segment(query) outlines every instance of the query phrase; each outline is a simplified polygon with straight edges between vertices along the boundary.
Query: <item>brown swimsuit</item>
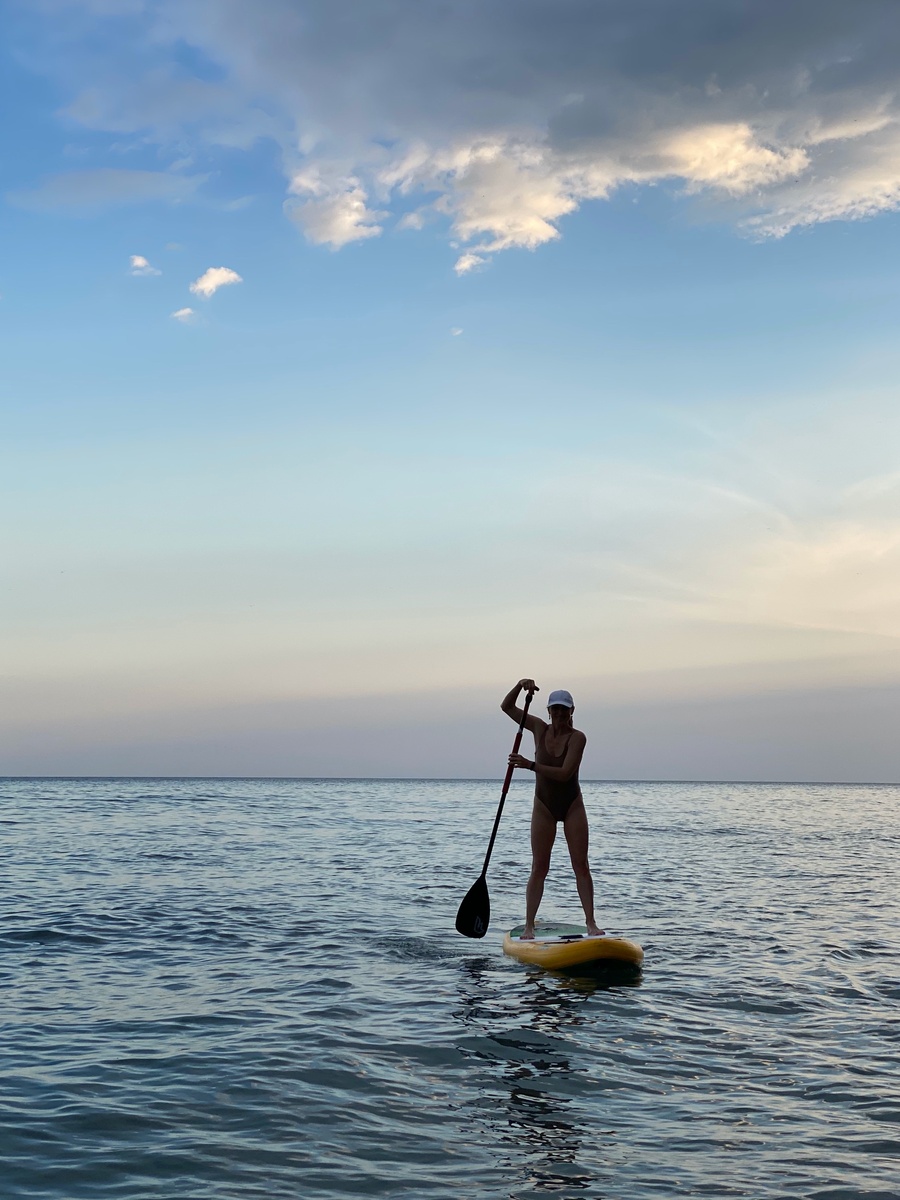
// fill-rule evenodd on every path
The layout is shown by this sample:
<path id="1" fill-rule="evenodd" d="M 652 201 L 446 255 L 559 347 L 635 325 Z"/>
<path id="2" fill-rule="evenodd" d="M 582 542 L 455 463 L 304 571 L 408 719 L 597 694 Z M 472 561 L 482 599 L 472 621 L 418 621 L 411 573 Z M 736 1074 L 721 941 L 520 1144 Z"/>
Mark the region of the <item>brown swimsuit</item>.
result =
<path id="1" fill-rule="evenodd" d="M 570 779 L 565 781 L 555 781 L 539 774 L 536 775 L 536 795 L 557 823 L 564 820 L 572 804 L 581 794 L 577 771 Z M 540 765 L 559 767 L 563 765 L 568 745 L 568 739 L 560 755 L 551 755 L 544 744 L 548 727 L 545 727 L 536 746 L 535 761 Z"/>

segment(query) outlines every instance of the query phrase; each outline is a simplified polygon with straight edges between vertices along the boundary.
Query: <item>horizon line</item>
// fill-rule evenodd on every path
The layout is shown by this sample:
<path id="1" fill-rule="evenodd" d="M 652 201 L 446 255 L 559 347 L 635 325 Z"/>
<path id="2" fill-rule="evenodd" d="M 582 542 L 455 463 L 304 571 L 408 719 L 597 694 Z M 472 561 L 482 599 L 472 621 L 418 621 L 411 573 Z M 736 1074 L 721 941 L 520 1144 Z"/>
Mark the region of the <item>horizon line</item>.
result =
<path id="1" fill-rule="evenodd" d="M 446 777 L 404 776 L 314 776 L 220 775 L 168 775 L 118 774 L 112 775 L 72 774 L 34 775 L 0 775 L 0 781 L 106 781 L 129 780 L 165 781 L 195 780 L 266 782 L 414 782 L 494 783 L 502 781 L 503 776 Z M 877 787 L 899 787 L 900 781 L 883 780 L 871 781 L 857 780 L 851 781 L 812 779 L 797 780 L 779 779 L 692 779 L 594 778 L 579 781 L 590 784 L 648 784 L 721 785 L 790 786 Z M 511 781 L 529 783 L 527 779 Z"/>

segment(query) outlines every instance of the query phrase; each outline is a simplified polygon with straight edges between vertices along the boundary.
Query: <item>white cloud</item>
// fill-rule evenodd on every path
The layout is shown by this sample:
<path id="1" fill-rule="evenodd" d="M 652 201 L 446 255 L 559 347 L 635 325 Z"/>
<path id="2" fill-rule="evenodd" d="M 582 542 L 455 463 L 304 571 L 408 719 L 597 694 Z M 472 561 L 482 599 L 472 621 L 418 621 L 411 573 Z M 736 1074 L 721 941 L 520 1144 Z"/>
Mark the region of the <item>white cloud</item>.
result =
<path id="1" fill-rule="evenodd" d="M 190 291 L 194 294 L 209 298 L 221 287 L 243 282 L 242 277 L 232 269 L 224 267 L 210 267 L 196 280 L 190 284 Z"/>
<path id="2" fill-rule="evenodd" d="M 598 186 L 537 143 L 492 140 L 459 148 L 447 155 L 437 155 L 433 161 L 431 179 L 424 180 L 433 187 L 442 176 L 444 184 L 444 208 L 453 215 L 453 229 L 462 241 L 486 238 L 476 249 L 492 252 L 516 246 L 532 249 L 559 236 L 555 222 L 576 208 L 578 191 L 595 192 Z M 472 269 L 457 264 L 457 272 Z"/>
<path id="3" fill-rule="evenodd" d="M 484 256 L 470 252 L 464 252 L 457 260 L 455 264 L 454 269 L 458 275 L 467 274 L 481 266 L 487 261 Z"/>
<path id="4" fill-rule="evenodd" d="M 303 199 L 287 201 L 286 209 L 293 220 L 300 225 L 311 242 L 337 249 L 350 243 L 378 236 L 383 228 L 377 223 L 385 214 L 368 208 L 368 197 L 358 178 L 351 174 L 346 175 L 326 164 L 307 166 L 294 172 L 290 180 L 289 191 L 291 195 Z"/>
<path id="5" fill-rule="evenodd" d="M 700 126 L 676 132 L 664 145 L 663 154 L 670 159 L 669 175 L 684 179 L 693 190 L 710 185 L 733 195 L 741 195 L 755 188 L 763 188 L 804 172 L 810 161 L 806 150 L 790 147 L 772 149 L 760 143 L 748 123 Z"/>
<path id="6" fill-rule="evenodd" d="M 195 311 L 189 307 L 184 307 L 171 313 L 170 316 L 181 323 L 190 323 L 195 319 L 196 315 Z"/>
<path id="7" fill-rule="evenodd" d="M 655 183 L 669 179 L 683 182 L 689 190 L 714 189 L 732 198 L 779 182 L 804 170 L 809 160 L 805 151 L 796 148 L 772 149 L 759 141 L 747 123 L 705 125 L 666 131 L 653 140 L 600 150 L 596 146 L 558 151 L 540 137 L 528 142 L 521 137 L 481 140 L 429 155 L 420 147 L 381 172 L 381 181 L 403 194 L 419 189 L 440 194 L 434 206 L 451 219 L 453 233 L 463 242 L 475 243 L 456 263 L 457 274 L 464 274 L 487 262 L 486 256 L 512 247 L 534 249 L 559 237 L 558 222 L 586 201 L 605 198 L 624 183 Z"/>
<path id="8" fill-rule="evenodd" d="M 134 276 L 158 276 L 163 273 L 152 266 L 144 256 L 138 255 L 132 255 L 130 258 L 130 273 Z"/>
<path id="9" fill-rule="evenodd" d="M 450 329 L 451 336 L 456 337 L 460 336 L 464 332 L 462 328 L 458 327 L 454 327 Z"/>
<path id="10" fill-rule="evenodd" d="M 401 231 L 406 230 L 420 231 L 425 225 L 425 216 L 423 212 L 419 211 L 415 211 L 404 214 L 397 223 L 396 228 Z"/>

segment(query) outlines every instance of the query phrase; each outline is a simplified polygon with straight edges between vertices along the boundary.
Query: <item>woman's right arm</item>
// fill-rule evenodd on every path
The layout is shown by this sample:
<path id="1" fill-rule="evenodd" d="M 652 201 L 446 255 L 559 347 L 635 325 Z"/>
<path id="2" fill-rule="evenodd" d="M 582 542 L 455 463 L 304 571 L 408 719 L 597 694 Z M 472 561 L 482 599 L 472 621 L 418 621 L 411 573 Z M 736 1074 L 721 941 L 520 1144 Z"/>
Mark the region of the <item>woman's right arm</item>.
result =
<path id="1" fill-rule="evenodd" d="M 518 707 L 516 702 L 522 690 L 534 692 L 539 690 L 533 679 L 526 678 L 519 681 L 510 691 L 501 703 L 501 710 L 518 724 L 522 721 L 523 709 Z M 525 719 L 525 728 L 534 733 L 538 733 L 545 723 L 530 713 Z"/>

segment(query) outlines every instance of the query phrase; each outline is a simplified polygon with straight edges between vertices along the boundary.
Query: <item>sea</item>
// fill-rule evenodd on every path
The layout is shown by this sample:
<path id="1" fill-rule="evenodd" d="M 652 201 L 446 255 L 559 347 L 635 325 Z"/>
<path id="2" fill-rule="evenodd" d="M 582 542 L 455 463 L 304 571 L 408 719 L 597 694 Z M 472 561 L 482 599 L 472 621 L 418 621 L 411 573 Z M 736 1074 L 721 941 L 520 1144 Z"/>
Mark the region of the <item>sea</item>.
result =
<path id="1" fill-rule="evenodd" d="M 499 798 L 498 780 L 82 779 L 0 780 L 0 1198 L 6 1200 L 289 1200 L 533 1198 L 643 1200 L 672 1197 L 897 1200 L 900 1195 L 900 787 L 835 785 L 585 782 L 600 925 L 642 944 L 646 957 L 640 974 L 555 974 L 503 956 L 502 931 L 521 920 L 528 865 L 529 787 L 516 782 L 510 792 L 488 874 L 493 920 L 483 941 L 466 940 L 454 931 L 455 909 L 479 873 Z M 553 859 L 542 914 L 577 922 L 580 910 L 562 838 Z"/>

